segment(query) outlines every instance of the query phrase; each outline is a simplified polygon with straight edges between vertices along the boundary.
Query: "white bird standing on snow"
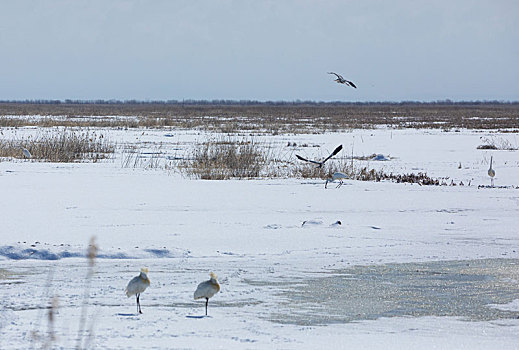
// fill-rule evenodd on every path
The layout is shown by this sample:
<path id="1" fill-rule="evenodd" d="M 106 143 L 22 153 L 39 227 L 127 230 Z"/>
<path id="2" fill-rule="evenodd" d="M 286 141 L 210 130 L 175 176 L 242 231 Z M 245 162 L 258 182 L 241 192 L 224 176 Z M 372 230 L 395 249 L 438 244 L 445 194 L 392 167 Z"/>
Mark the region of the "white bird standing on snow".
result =
<path id="1" fill-rule="evenodd" d="M 150 285 L 150 281 L 147 275 L 148 273 L 148 268 L 141 268 L 140 275 L 133 278 L 128 284 L 125 290 L 127 297 L 134 295 L 136 295 L 137 307 L 137 313 L 142 314 L 139 297 L 141 293 L 145 291 L 148 286 Z"/>
<path id="2" fill-rule="evenodd" d="M 24 156 L 27 158 L 31 158 L 32 156 L 30 152 L 26 148 L 22 147 L 22 151 Z"/>
<path id="3" fill-rule="evenodd" d="M 339 184 L 335 187 L 338 188 L 343 185 L 343 179 L 345 179 L 349 178 L 347 175 L 341 172 L 335 172 L 332 177 L 332 178 L 327 179 L 325 184 L 325 188 L 327 188 L 328 181 L 329 182 L 334 182 L 335 180 L 339 180 Z"/>
<path id="4" fill-rule="evenodd" d="M 488 171 L 488 174 L 491 179 L 491 186 L 494 187 L 494 183 L 495 171 L 492 167 L 492 161 L 493 159 L 491 155 L 490 167 Z"/>
<path id="5" fill-rule="evenodd" d="M 210 298 L 220 291 L 220 286 L 217 280 L 217 275 L 212 272 L 210 274 L 210 279 L 199 284 L 194 294 L 194 298 L 195 300 L 199 299 L 204 298 L 206 299 L 205 310 L 205 314 L 207 317 L 208 302 L 209 298 Z"/>

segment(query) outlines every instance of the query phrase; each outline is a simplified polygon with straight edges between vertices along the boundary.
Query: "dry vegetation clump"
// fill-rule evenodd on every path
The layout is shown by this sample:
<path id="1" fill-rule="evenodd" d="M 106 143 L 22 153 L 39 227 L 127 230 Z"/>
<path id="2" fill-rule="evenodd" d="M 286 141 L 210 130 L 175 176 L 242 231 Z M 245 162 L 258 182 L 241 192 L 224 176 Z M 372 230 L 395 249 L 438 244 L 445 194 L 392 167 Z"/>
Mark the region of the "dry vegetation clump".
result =
<path id="1" fill-rule="evenodd" d="M 301 166 L 297 166 L 293 169 L 292 176 L 296 177 L 307 178 L 316 178 L 325 179 L 331 176 L 330 173 L 332 173 L 329 167 L 318 167 L 310 165 L 305 165 Z"/>
<path id="2" fill-rule="evenodd" d="M 496 146 L 492 144 L 483 144 L 478 146 L 477 145 L 477 149 L 490 150 L 496 150 L 498 149 L 497 146 Z"/>
<path id="3" fill-rule="evenodd" d="M 266 159 L 260 147 L 254 141 L 238 141 L 230 139 L 224 140 L 223 139 L 204 142 L 192 151 L 187 160 L 184 160 L 179 167 L 180 171 L 190 177 L 194 177 L 203 179 L 220 180 L 232 178 L 250 178 L 259 177 L 266 164 Z"/>
<path id="4" fill-rule="evenodd" d="M 379 182 L 383 180 L 387 180 L 392 181 L 398 183 L 416 183 L 420 185 L 432 185 L 439 186 L 440 184 L 439 179 L 430 177 L 425 173 L 420 172 L 416 174 L 415 173 L 403 174 L 395 174 L 391 173 L 387 174 L 382 170 L 368 169 L 367 167 L 363 167 L 355 174 L 353 178 L 357 180 L 366 181 L 374 181 Z"/>
<path id="5" fill-rule="evenodd" d="M 88 131 L 82 132 L 62 129 L 57 132 L 46 132 L 34 138 L 29 137 L 17 140 L 0 140 L 0 158 L 25 158 L 22 151 L 24 147 L 31 153 L 31 159 L 35 159 L 50 162 L 62 162 L 91 161 L 95 162 L 106 158 L 115 151 L 115 145 L 105 139 L 102 134 L 92 133 Z"/>

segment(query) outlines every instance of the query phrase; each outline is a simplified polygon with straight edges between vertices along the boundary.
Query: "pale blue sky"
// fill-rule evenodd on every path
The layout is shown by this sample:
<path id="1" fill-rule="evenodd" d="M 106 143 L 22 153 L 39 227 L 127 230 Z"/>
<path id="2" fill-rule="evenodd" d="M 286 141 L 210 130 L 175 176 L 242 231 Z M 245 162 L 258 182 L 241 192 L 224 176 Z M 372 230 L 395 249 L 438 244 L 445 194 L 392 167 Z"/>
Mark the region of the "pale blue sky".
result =
<path id="1" fill-rule="evenodd" d="M 360 0 L 354 1 L 243 1 L 168 1 L 106 0 L 102 1 L 60 0 L 32 1 L 16 0 L 0 0 L 0 99 L 199 99 L 308 100 L 324 101 L 479 100 L 519 100 L 519 1 L 477 0 L 423 1 L 409 0 L 379 1 Z M 357 90 L 336 84 L 328 71 L 338 72 L 358 86 Z"/>

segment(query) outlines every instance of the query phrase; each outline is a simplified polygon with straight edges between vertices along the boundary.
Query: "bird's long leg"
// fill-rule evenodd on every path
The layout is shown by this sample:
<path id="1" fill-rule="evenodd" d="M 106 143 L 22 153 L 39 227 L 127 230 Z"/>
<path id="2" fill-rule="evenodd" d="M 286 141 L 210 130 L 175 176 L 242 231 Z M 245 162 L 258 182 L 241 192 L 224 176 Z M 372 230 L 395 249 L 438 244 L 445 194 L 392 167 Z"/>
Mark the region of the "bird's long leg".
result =
<path id="1" fill-rule="evenodd" d="M 338 185 L 335 187 L 337 188 L 341 187 L 343 183 L 343 182 L 344 181 L 340 180 Z"/>
<path id="2" fill-rule="evenodd" d="M 206 317 L 207 316 L 208 302 L 209 298 L 206 298 L 205 313 Z"/>
<path id="3" fill-rule="evenodd" d="M 137 295 L 136 293 L 137 303 L 137 311 L 139 314 L 143 314 L 142 313 L 140 305 L 140 301 L 139 299 L 140 297 L 140 293 L 138 293 Z"/>

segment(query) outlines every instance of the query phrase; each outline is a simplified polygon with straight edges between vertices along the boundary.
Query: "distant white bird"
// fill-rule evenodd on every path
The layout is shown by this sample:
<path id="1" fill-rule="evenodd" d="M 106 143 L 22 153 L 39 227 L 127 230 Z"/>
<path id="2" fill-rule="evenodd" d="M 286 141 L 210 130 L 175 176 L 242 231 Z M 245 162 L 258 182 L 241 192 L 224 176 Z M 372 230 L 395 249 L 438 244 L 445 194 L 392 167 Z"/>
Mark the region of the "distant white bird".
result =
<path id="1" fill-rule="evenodd" d="M 492 161 L 493 159 L 491 155 L 490 167 L 488 171 L 488 174 L 491 179 L 491 186 L 494 187 L 494 183 L 495 171 L 492 167 Z"/>
<path id="2" fill-rule="evenodd" d="M 32 156 L 30 152 L 26 148 L 22 147 L 22 151 L 24 156 L 27 158 L 31 158 Z"/>
<path id="3" fill-rule="evenodd" d="M 327 188 L 328 181 L 329 182 L 334 182 L 335 180 L 339 180 L 339 184 L 335 187 L 337 188 L 341 187 L 344 179 L 348 179 L 349 177 L 345 174 L 341 172 L 335 172 L 332 177 L 332 178 L 327 179 L 325 184 L 325 188 Z"/>
<path id="4" fill-rule="evenodd" d="M 296 154 L 296 157 L 300 160 L 307 162 L 313 163 L 318 165 L 318 168 L 321 168 L 327 160 L 328 160 L 342 150 L 342 145 L 339 145 L 329 156 L 322 161 L 320 161 L 310 160 L 302 157 Z"/>
<path id="5" fill-rule="evenodd" d="M 207 317 L 208 302 L 209 298 L 210 298 L 220 291 L 220 286 L 217 280 L 217 275 L 212 272 L 210 274 L 210 279 L 199 284 L 194 294 L 194 298 L 195 300 L 199 299 L 204 298 L 206 299 L 205 310 L 205 314 Z"/>
<path id="6" fill-rule="evenodd" d="M 340 84 L 344 84 L 348 86 L 350 86 L 354 88 L 357 88 L 354 83 L 345 79 L 340 75 L 336 73 L 332 72 L 328 72 L 328 74 L 332 74 L 336 76 L 338 78 L 334 80 Z"/>
<path id="7" fill-rule="evenodd" d="M 137 307 L 137 313 L 142 314 L 139 297 L 141 293 L 145 291 L 148 286 L 150 285 L 150 281 L 147 275 L 149 270 L 146 268 L 141 268 L 140 275 L 133 278 L 128 284 L 125 290 L 127 297 L 134 295 L 136 295 Z"/>

